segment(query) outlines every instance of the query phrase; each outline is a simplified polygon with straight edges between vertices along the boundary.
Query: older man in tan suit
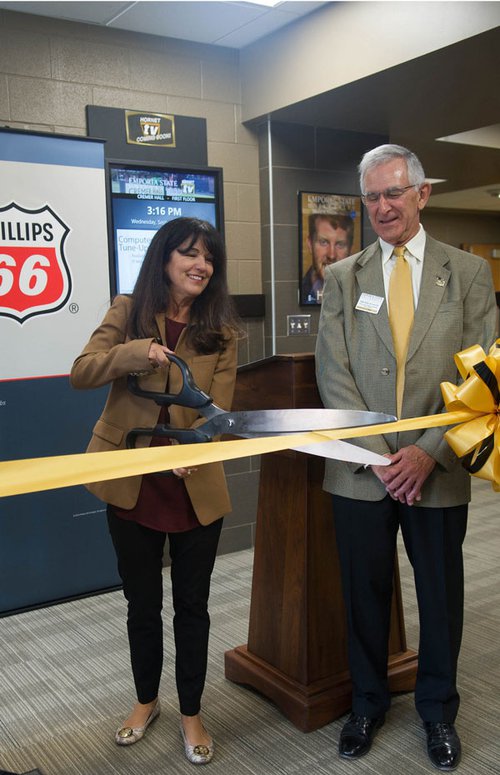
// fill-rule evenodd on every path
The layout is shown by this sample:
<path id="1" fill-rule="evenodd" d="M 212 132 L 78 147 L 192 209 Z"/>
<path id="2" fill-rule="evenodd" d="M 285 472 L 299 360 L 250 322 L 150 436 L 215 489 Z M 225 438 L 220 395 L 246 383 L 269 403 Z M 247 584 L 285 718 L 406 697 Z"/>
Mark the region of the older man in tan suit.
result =
<path id="1" fill-rule="evenodd" d="M 368 438 L 359 443 L 390 458 L 390 467 L 367 467 L 327 460 L 324 487 L 332 496 L 349 632 L 349 654 L 353 691 L 352 712 L 341 733 L 338 753 L 349 760 L 366 754 L 391 702 L 387 682 L 388 640 L 394 559 L 399 525 L 414 572 L 420 619 L 419 665 L 414 699 L 427 735 L 427 749 L 431 762 L 442 771 L 456 769 L 461 757 L 460 741 L 454 726 L 459 704 L 456 676 L 463 621 L 463 574 L 462 543 L 465 537 L 470 486 L 469 476 L 444 441 L 442 428 Z M 366 153 L 360 165 L 361 189 L 372 227 L 380 239 L 359 253 L 327 268 L 316 355 L 317 380 L 325 407 L 376 410 L 407 417 L 437 413 L 444 409 L 439 387 L 441 381 L 458 381 L 453 355 L 474 343 L 489 347 L 495 335 L 496 309 L 490 268 L 484 260 L 432 239 L 420 225 L 420 215 L 432 191 L 417 156 L 401 146 L 385 145 Z"/>

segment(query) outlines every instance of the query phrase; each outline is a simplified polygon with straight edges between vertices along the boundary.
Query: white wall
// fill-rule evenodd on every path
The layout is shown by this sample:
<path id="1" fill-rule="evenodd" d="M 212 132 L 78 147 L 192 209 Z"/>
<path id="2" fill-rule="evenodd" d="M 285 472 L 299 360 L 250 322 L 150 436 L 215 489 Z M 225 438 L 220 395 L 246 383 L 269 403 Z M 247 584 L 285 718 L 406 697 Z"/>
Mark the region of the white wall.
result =
<path id="1" fill-rule="evenodd" d="M 357 2 L 352 0 L 347 2 L 332 2 L 300 20 L 242 50 L 241 61 L 243 120 L 249 120 L 266 115 L 270 112 L 402 63 L 496 27 L 500 24 L 500 2 Z"/>

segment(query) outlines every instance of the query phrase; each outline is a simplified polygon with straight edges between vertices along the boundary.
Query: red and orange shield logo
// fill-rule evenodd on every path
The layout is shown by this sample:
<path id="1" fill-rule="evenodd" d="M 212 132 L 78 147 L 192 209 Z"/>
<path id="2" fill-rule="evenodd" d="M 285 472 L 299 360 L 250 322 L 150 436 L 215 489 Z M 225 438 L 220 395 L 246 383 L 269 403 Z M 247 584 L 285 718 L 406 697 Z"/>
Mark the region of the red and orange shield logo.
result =
<path id="1" fill-rule="evenodd" d="M 13 318 L 21 323 L 33 316 L 53 312 L 63 307 L 71 294 L 71 278 L 64 254 L 64 243 L 70 229 L 48 205 L 36 210 L 28 210 L 14 203 L 0 209 L 0 316 Z"/>

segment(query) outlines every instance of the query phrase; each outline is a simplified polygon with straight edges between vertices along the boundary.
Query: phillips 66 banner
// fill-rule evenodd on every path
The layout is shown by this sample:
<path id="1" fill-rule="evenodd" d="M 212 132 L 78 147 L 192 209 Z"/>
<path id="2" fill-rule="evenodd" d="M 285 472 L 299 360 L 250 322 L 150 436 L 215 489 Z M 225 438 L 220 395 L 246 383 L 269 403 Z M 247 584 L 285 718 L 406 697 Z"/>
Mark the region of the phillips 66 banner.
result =
<path id="1" fill-rule="evenodd" d="M 77 392 L 70 387 L 68 377 L 72 363 L 109 305 L 109 282 L 103 142 L 88 139 L 0 129 L 0 438 L 0 460 L 7 460 L 83 452 L 104 400 L 106 391 Z M 104 505 L 80 487 L 0 499 L 0 615 L 116 586 L 119 582 L 106 525 Z"/>

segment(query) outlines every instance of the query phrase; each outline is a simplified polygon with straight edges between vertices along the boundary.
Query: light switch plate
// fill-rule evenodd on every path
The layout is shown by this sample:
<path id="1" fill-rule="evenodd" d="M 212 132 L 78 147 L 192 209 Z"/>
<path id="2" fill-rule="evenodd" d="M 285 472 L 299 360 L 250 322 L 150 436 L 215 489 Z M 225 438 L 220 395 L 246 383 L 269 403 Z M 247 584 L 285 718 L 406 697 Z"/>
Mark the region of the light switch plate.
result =
<path id="1" fill-rule="evenodd" d="M 309 335 L 311 331 L 311 315 L 287 315 L 287 335 Z"/>

